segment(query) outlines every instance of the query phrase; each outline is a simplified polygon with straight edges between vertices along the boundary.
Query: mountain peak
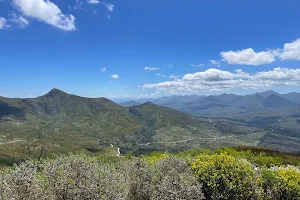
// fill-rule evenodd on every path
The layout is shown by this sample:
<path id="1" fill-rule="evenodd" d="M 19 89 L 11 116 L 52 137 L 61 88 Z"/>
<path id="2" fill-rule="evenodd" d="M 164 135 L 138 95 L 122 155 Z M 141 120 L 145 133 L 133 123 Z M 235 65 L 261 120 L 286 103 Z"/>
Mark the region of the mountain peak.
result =
<path id="1" fill-rule="evenodd" d="M 265 107 L 272 108 L 280 108 L 290 106 L 294 106 L 297 104 L 293 102 L 282 97 L 275 94 L 272 94 L 268 96 L 262 101 Z"/>
<path id="2" fill-rule="evenodd" d="M 264 97 L 267 97 L 271 95 L 278 95 L 280 94 L 272 90 L 267 90 L 267 91 L 259 93 L 258 94 Z"/>
<path id="3" fill-rule="evenodd" d="M 64 92 L 63 91 L 56 88 L 53 88 L 52 90 L 48 92 L 45 96 L 50 97 L 52 97 L 64 95 L 68 94 Z"/>
<path id="4" fill-rule="evenodd" d="M 273 90 L 268 90 L 266 91 L 264 92 L 266 93 L 275 94 L 279 94 Z"/>
<path id="5" fill-rule="evenodd" d="M 157 106 L 157 105 L 153 103 L 148 101 L 148 102 L 143 103 L 142 106 Z"/>

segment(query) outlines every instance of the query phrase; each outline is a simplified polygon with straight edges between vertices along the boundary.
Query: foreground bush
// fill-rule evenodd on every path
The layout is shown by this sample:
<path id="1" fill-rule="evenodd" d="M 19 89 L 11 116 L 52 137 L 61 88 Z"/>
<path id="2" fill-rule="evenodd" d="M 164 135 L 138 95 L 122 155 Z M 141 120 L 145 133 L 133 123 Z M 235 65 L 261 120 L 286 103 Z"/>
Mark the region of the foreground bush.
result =
<path id="1" fill-rule="evenodd" d="M 36 165 L 33 161 L 28 161 L 11 171 L 2 176 L 1 181 L 2 199 L 124 199 L 127 191 L 124 177 L 120 171 L 117 171 L 113 165 L 106 163 L 103 164 L 98 162 L 94 157 L 89 157 L 82 155 L 74 155 L 70 156 L 61 156 L 51 160 L 46 160 Z"/>
<path id="2" fill-rule="evenodd" d="M 200 182 L 203 186 L 203 191 L 205 195 L 206 199 L 255 199 L 259 197 L 259 192 L 256 181 L 257 179 L 257 175 L 252 165 L 248 162 L 244 160 L 239 160 L 230 155 L 223 153 L 219 154 L 211 155 L 200 155 L 195 158 L 192 162 L 192 168 L 196 171 L 198 178 Z"/>
<path id="3" fill-rule="evenodd" d="M 44 194 L 51 199 L 124 199 L 127 191 L 125 178 L 120 170 L 116 170 L 115 166 L 111 164 L 98 162 L 96 158 L 82 155 L 80 156 L 73 155 L 68 157 L 62 156 L 52 160 L 48 160 L 42 163 L 42 173 L 40 173 L 40 178 L 43 182 Z"/>
<path id="4" fill-rule="evenodd" d="M 60 156 L 53 159 L 44 160 L 40 163 L 35 163 L 35 161 L 28 161 L 6 172 L 2 172 L 0 176 L 1 186 L 0 184 L 1 199 L 60 199 L 64 200 L 83 199 L 114 199 L 118 200 L 123 199 L 133 200 L 162 199 L 203 199 L 203 194 L 201 190 L 201 186 L 198 182 L 191 169 L 184 160 L 173 157 L 164 159 L 154 163 L 147 162 L 141 159 L 137 160 L 130 160 L 122 161 L 112 164 L 105 162 L 101 162 L 94 157 L 90 157 L 83 155 L 72 155 L 70 156 Z"/>
<path id="5" fill-rule="evenodd" d="M 158 174 L 158 184 L 155 191 L 155 199 L 184 199 L 188 200 L 199 199 L 204 199 L 204 196 L 202 192 L 202 186 L 197 180 L 191 169 L 184 160 L 181 160 L 173 157 L 159 161 L 157 166 Z"/>
<path id="6" fill-rule="evenodd" d="M 161 200 L 178 199 L 187 200 L 200 199 L 204 198 L 201 188 L 201 186 L 194 175 L 191 169 L 184 160 L 173 157 L 169 157 L 158 161 L 157 163 L 151 164 L 142 161 L 138 161 L 128 169 L 128 177 L 130 177 L 130 186 L 128 199 L 144 200 L 153 199 Z"/>
<path id="7" fill-rule="evenodd" d="M 248 152 L 242 154 L 231 150 L 227 151 L 223 150 L 214 152 L 210 151 L 195 151 L 191 153 L 183 153 L 178 156 L 164 153 L 155 153 L 148 156 L 137 157 L 115 157 L 114 159 L 81 155 L 60 156 L 40 161 L 33 160 L 24 162 L 17 166 L 0 171 L 0 200 L 17 200 L 21 199 L 48 200 L 106 199 L 113 200 L 163 200 L 172 199 L 183 200 L 204 199 L 213 200 L 240 199 L 295 200 L 300 199 L 300 168 L 295 166 L 275 166 L 272 159 L 261 157 L 256 158 Z M 262 165 L 258 167 L 257 160 L 261 161 Z M 248 157 L 248 161 L 244 159 Z"/>
<path id="8" fill-rule="evenodd" d="M 38 168 L 34 163 L 27 161 L 15 168 L 15 169 L 8 172 L 4 172 L 0 173 L 0 198 L 1 200 L 8 199 L 42 199 L 43 195 L 41 191 L 43 187 L 38 177 Z"/>
<path id="9" fill-rule="evenodd" d="M 287 200 L 296 199 L 300 199 L 300 169 L 293 166 L 288 166 L 286 167 L 273 167 L 270 169 L 262 169 L 261 171 L 263 183 L 264 197 L 264 199 L 278 199 Z"/>

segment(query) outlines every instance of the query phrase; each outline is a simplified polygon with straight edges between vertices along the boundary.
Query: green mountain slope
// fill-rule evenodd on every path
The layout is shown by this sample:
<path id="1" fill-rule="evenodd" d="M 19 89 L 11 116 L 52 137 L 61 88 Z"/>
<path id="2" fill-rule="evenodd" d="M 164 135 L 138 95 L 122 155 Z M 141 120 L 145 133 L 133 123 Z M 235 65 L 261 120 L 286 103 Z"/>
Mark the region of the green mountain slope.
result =
<path id="1" fill-rule="evenodd" d="M 141 105 L 129 107 L 123 107 L 105 98 L 86 98 L 68 94 L 57 89 L 53 89 L 45 95 L 36 98 L 20 99 L 0 97 L 0 158 L 24 158 L 30 156 L 46 156 L 52 153 L 64 153 L 82 151 L 89 153 L 101 153 L 116 155 L 119 147 L 122 153 L 127 152 L 137 152 L 162 150 L 177 151 L 192 148 L 213 148 L 223 146 L 254 146 L 262 143 L 268 132 L 262 129 L 239 122 L 222 119 L 213 119 L 196 117 L 170 108 L 159 106 L 149 102 Z M 279 144 L 273 148 L 282 149 L 287 144 Z M 289 151 L 298 151 L 295 146 Z M 228 102 L 235 100 L 231 98 Z"/>
<path id="2" fill-rule="evenodd" d="M 8 156 L 17 157 L 27 156 L 29 153 L 28 147 L 31 148 L 30 153 L 35 156 L 39 155 L 41 148 L 44 148 L 44 155 L 54 153 L 65 153 L 79 151 L 83 150 L 89 152 L 112 152 L 109 143 L 112 138 L 127 137 L 133 134 L 138 130 L 142 128 L 141 122 L 126 109 L 105 98 L 84 98 L 67 94 L 57 89 L 53 89 L 47 94 L 40 97 L 29 99 L 20 99 L 0 98 L 1 102 L 4 102 L 0 112 L 4 114 L 0 119 L 0 151 Z M 109 144 L 104 146 L 99 146 L 99 142 L 105 142 Z M 117 151 L 113 148 L 113 155 Z"/>
<path id="3" fill-rule="evenodd" d="M 107 99 L 103 98 L 85 98 L 67 94 L 57 89 L 53 89 L 46 95 L 32 99 L 2 99 L 7 104 L 11 105 L 23 114 L 23 119 L 19 117 L 12 118 L 15 120 L 22 120 L 26 123 L 30 123 L 37 126 L 40 123 L 46 124 L 47 129 L 46 130 L 50 132 L 65 133 L 64 128 L 69 127 L 71 132 L 75 132 L 79 134 L 85 134 L 100 138 L 109 135 L 120 136 L 129 134 L 140 128 L 141 124 L 122 107 Z"/>
<path id="4" fill-rule="evenodd" d="M 119 105 L 126 107 L 134 106 L 138 105 L 142 104 L 141 103 L 134 101 L 126 101 L 128 102 L 119 103 Z"/>
<path id="5" fill-rule="evenodd" d="M 148 140 L 141 144 L 136 144 L 135 146 L 143 148 L 144 150 L 151 149 L 155 149 L 175 151 L 191 148 L 201 148 L 208 147 L 212 148 L 222 146 L 233 146 L 248 145 L 252 146 L 258 144 L 260 140 L 266 133 L 264 130 L 244 124 L 222 119 L 212 119 L 195 117 L 191 115 L 172 109 L 165 107 L 158 106 L 148 102 L 147 103 L 129 108 L 130 112 L 135 115 L 143 122 L 145 135 L 147 135 Z"/>

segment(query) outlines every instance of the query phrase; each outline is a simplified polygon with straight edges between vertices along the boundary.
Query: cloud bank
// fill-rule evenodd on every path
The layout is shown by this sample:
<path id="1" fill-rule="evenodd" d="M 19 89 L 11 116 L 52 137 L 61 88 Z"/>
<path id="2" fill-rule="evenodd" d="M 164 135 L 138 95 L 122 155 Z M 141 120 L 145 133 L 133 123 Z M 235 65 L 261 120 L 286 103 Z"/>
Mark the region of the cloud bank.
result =
<path id="1" fill-rule="evenodd" d="M 207 70 L 202 72 L 198 72 L 191 74 L 185 74 L 182 78 L 164 82 L 146 84 L 140 87 L 147 89 L 155 89 L 158 91 L 164 91 L 170 93 L 188 93 L 201 92 L 222 91 L 226 91 L 234 89 L 251 89 L 268 88 L 274 86 L 293 86 L 300 85 L 300 69 L 296 69 L 282 68 L 278 67 L 273 69 L 273 70 L 254 73 L 245 73 L 242 69 L 238 69 L 233 72 L 227 71 L 211 68 Z"/>
<path id="2" fill-rule="evenodd" d="M 236 51 L 230 50 L 232 51 L 225 51 L 220 53 L 221 57 L 225 61 L 229 64 L 244 65 L 251 65 L 255 66 L 273 63 L 278 58 L 282 60 L 300 60 L 300 39 L 296 39 L 295 41 L 288 43 L 283 44 L 283 48 L 268 50 L 267 51 L 255 52 L 254 49 L 250 48 L 245 49 Z"/>

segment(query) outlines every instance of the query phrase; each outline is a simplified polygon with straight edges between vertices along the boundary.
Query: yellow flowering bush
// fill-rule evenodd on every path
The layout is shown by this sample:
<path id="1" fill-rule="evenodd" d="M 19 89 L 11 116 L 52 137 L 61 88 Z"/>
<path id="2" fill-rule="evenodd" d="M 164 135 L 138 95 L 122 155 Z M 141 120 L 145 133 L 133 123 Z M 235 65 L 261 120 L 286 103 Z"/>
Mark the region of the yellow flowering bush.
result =
<path id="1" fill-rule="evenodd" d="M 167 153 L 161 152 L 155 152 L 151 153 L 152 154 L 146 156 L 142 156 L 143 159 L 148 162 L 152 164 L 153 164 L 159 161 L 164 159 L 165 158 L 169 158 L 171 155 Z"/>
<path id="2" fill-rule="evenodd" d="M 256 172 L 253 167 L 250 163 L 244 160 L 237 159 L 234 157 L 225 153 L 209 155 L 200 155 L 196 157 L 192 162 L 192 167 L 195 171 L 199 180 L 202 185 L 202 189 L 205 195 L 206 199 L 254 199 L 258 196 L 259 192 L 256 185 Z"/>
<path id="3" fill-rule="evenodd" d="M 261 175 L 263 183 L 262 188 L 263 186 L 264 194 L 264 199 L 276 199 L 289 200 L 300 199 L 300 169 L 294 166 L 288 166 L 286 167 L 273 167 L 269 169 L 267 168 L 261 170 Z"/>
<path id="4" fill-rule="evenodd" d="M 164 153 L 154 153 L 137 157 L 132 156 L 122 157 L 88 156 L 83 154 L 64 156 L 56 156 L 42 160 L 29 160 L 9 168 L 0 169 L 0 200 L 21 199 L 59 199 L 74 200 L 78 199 L 155 200 L 166 200 L 170 199 L 187 200 L 199 199 L 218 200 L 253 200 L 300 200 L 300 169 L 295 165 L 281 165 L 288 160 L 281 156 L 266 154 L 262 153 L 242 152 L 229 148 L 223 148 L 215 151 L 197 150 L 185 152 L 175 155 Z M 284 155 L 297 161 L 298 156 Z"/>

